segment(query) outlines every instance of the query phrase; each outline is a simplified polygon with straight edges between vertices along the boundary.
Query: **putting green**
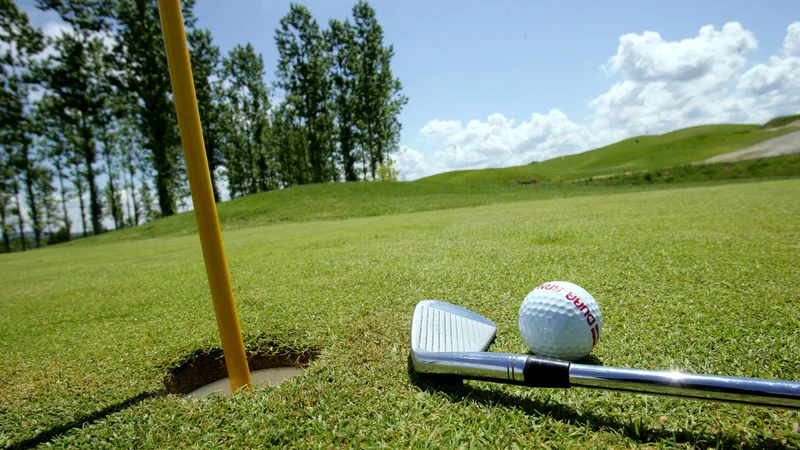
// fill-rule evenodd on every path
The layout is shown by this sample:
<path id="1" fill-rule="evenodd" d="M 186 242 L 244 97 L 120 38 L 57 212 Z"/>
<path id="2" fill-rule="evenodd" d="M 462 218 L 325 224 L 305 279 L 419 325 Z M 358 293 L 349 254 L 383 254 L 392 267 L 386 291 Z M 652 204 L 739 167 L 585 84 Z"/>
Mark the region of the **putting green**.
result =
<path id="1" fill-rule="evenodd" d="M 0 384 L 0 444 L 122 448 L 311 446 L 476 447 L 763 447 L 800 446 L 797 412 L 599 391 L 537 389 L 468 381 L 462 388 L 439 390 L 416 384 L 408 372 L 410 318 L 415 304 L 422 299 L 443 299 L 469 308 L 497 322 L 499 336 L 490 350 L 520 353 L 526 349 L 516 329 L 517 310 L 527 292 L 542 282 L 565 279 L 581 285 L 594 295 L 603 310 L 604 332 L 594 356 L 605 365 L 799 380 L 800 368 L 800 179 L 525 202 L 347 220 L 275 225 L 224 232 L 231 274 L 246 344 L 254 352 L 318 351 L 305 374 L 252 395 L 195 402 L 161 394 L 163 376 L 198 350 L 217 348 L 218 336 L 197 237 L 189 236 L 49 249 L 0 257 Z"/>

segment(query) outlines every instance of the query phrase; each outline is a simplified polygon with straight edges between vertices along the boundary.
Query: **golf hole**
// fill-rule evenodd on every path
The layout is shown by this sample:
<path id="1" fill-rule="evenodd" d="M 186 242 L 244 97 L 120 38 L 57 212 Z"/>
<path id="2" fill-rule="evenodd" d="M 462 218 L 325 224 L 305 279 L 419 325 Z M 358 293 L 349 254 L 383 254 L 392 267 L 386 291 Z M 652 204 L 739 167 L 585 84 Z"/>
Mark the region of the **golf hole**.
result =
<path id="1" fill-rule="evenodd" d="M 195 352 L 164 378 L 164 386 L 167 393 L 183 395 L 186 399 L 196 399 L 211 395 L 231 395 L 231 389 L 223 354 L 221 348 L 212 350 Z M 274 386 L 286 380 L 301 374 L 307 369 L 309 363 L 317 354 L 312 351 L 297 352 L 265 353 L 248 352 L 247 358 L 253 384 L 256 389 Z"/>

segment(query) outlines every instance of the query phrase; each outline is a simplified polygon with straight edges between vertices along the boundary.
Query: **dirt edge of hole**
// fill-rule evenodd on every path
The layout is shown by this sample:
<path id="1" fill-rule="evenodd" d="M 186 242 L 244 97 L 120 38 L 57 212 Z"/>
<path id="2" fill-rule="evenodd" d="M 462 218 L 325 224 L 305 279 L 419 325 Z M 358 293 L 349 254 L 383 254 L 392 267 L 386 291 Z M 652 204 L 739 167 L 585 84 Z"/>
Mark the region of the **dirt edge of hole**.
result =
<path id="1" fill-rule="evenodd" d="M 163 383 L 165 390 L 168 394 L 188 394 L 201 387 L 228 376 L 222 349 L 212 349 L 208 350 L 198 350 L 177 367 L 169 372 L 164 378 Z M 308 367 L 309 362 L 318 356 L 318 352 L 314 350 L 307 350 L 296 352 L 266 353 L 247 351 L 248 366 L 251 371 L 263 369 L 286 367 L 294 367 L 303 368 Z"/>

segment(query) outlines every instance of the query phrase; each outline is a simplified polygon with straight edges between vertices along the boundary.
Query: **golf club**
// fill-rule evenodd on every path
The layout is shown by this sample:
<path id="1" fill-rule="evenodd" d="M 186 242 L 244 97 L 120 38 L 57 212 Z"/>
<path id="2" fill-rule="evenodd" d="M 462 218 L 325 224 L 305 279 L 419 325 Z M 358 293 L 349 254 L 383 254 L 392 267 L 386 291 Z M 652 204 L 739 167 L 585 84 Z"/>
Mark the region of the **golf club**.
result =
<path id="1" fill-rule="evenodd" d="M 485 351 L 494 339 L 497 328 L 492 321 L 470 310 L 443 301 L 425 300 L 417 304 L 413 316 L 411 330 L 411 357 L 414 370 L 420 374 L 457 376 L 463 378 L 539 387 L 560 388 L 581 387 L 711 400 L 790 409 L 800 409 L 800 382 L 646 370 L 587 365 L 531 355 L 492 353 Z"/>

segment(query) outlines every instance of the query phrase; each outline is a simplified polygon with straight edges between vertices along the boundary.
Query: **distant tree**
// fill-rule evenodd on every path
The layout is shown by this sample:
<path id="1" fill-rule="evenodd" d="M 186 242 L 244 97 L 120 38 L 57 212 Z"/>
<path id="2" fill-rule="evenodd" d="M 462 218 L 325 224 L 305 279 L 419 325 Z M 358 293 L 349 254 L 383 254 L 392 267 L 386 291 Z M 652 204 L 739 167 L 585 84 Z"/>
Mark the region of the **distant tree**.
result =
<path id="1" fill-rule="evenodd" d="M 99 115 L 103 123 L 100 127 L 100 141 L 102 145 L 102 153 L 105 165 L 105 169 L 107 176 L 107 184 L 105 189 L 106 197 L 106 201 L 115 225 L 115 229 L 121 229 L 125 226 L 120 193 L 118 187 L 121 169 L 119 162 L 119 146 L 118 142 L 119 138 L 115 122 L 110 115 Z"/>
<path id="2" fill-rule="evenodd" d="M 10 206 L 13 190 L 11 185 L 14 174 L 6 155 L 4 151 L 0 155 L 0 224 L 2 227 L 2 235 L 5 253 L 11 252 L 10 232 L 12 231 L 10 220 L 11 213 Z"/>
<path id="3" fill-rule="evenodd" d="M 24 224 L 22 206 L 20 200 L 20 184 L 24 187 L 29 216 L 31 220 L 37 246 L 41 244 L 42 219 L 39 199 L 35 194 L 41 176 L 42 164 L 32 152 L 33 148 L 33 126 L 30 94 L 36 82 L 34 75 L 35 57 L 44 49 L 44 38 L 40 31 L 31 26 L 26 14 L 18 10 L 15 4 L 9 1 L 1 1 L 0 6 L 0 63 L 2 65 L 2 93 L 0 93 L 0 143 L 3 149 L 4 170 L 11 180 L 3 187 L 10 190 L 5 195 L 12 195 L 15 199 L 20 233 L 24 233 Z M 22 249 L 27 249 L 23 238 Z"/>
<path id="4" fill-rule="evenodd" d="M 308 143 L 304 129 L 298 122 L 292 107 L 288 102 L 284 101 L 275 108 L 272 113 L 272 142 L 276 152 L 276 157 L 280 168 L 279 181 L 282 188 L 309 183 Z"/>
<path id="5" fill-rule="evenodd" d="M 103 232 L 102 220 L 103 214 L 102 200 L 96 184 L 97 162 L 96 138 L 97 134 L 97 120 L 103 109 L 110 87 L 106 81 L 107 60 L 109 51 L 105 45 L 104 39 L 109 31 L 110 3 L 99 0 L 36 0 L 39 9 L 56 11 L 61 19 L 72 27 L 72 31 L 63 33 L 53 41 L 55 51 L 49 58 L 42 74 L 45 87 L 51 92 L 55 108 L 63 113 L 62 120 L 71 122 L 76 131 L 75 136 L 76 153 L 82 160 L 85 183 L 89 193 L 89 204 L 91 224 L 94 235 Z"/>
<path id="6" fill-rule="evenodd" d="M 36 199 L 36 205 L 39 209 L 40 225 L 41 232 L 49 234 L 58 228 L 58 224 L 57 201 L 55 197 L 56 190 L 53 184 L 53 171 L 45 165 L 41 165 L 35 173 L 34 188 L 32 194 Z M 39 161 L 43 161 L 46 157 L 46 152 L 42 151 L 38 156 Z M 41 247 L 41 234 L 36 246 Z"/>
<path id="7" fill-rule="evenodd" d="M 397 118 L 402 108 L 407 102 L 407 98 L 400 93 L 402 88 L 401 83 L 393 77 L 390 66 L 394 51 L 392 46 L 383 47 L 383 30 L 377 20 L 374 9 L 365 1 L 361 0 L 353 8 L 354 25 L 356 38 L 356 46 L 359 50 L 358 67 L 356 75 L 356 88 L 358 100 L 358 139 L 365 174 L 375 179 L 378 166 L 385 162 L 390 153 L 396 151 L 401 127 Z"/>
<path id="8" fill-rule="evenodd" d="M 69 217 L 67 204 L 71 195 L 71 191 L 64 182 L 69 178 L 70 154 L 69 140 L 70 128 L 69 123 L 63 120 L 63 114 L 55 109 L 53 100 L 47 93 L 38 104 L 36 122 L 40 139 L 40 145 L 44 148 L 47 158 L 55 170 L 54 174 L 58 178 L 59 190 L 59 195 L 61 202 L 63 218 L 63 225 L 67 230 L 71 230 L 71 221 Z M 67 233 L 67 240 L 70 234 Z"/>
<path id="9" fill-rule="evenodd" d="M 389 156 L 387 156 L 382 164 L 378 167 L 377 174 L 377 180 L 382 181 L 398 181 L 399 170 L 394 167 L 395 162 L 394 159 Z"/>
<path id="10" fill-rule="evenodd" d="M 220 134 L 224 132 L 220 108 L 222 93 L 220 87 L 220 50 L 214 43 L 209 29 L 196 29 L 187 34 L 187 40 L 190 46 L 190 53 L 194 82 L 200 117 L 202 125 L 204 141 L 214 197 L 217 203 L 221 200 L 216 173 L 223 160 L 220 147 L 222 138 Z"/>
<path id="11" fill-rule="evenodd" d="M 150 162 L 154 170 L 154 181 L 161 217 L 173 215 L 177 207 L 175 184 L 179 176 L 177 164 L 180 158 L 180 139 L 178 134 L 176 116 L 171 93 L 171 86 L 157 3 L 150 0 L 118 0 L 116 10 L 118 25 L 115 36 L 117 43 L 115 51 L 119 57 L 121 77 L 120 88 L 134 95 L 136 99 L 134 111 L 143 139 L 143 145 L 150 154 Z M 196 20 L 193 15 L 194 0 L 183 0 L 182 7 L 186 31 L 191 34 Z"/>
<path id="12" fill-rule="evenodd" d="M 276 188 L 274 156 L 269 141 L 269 128 L 268 113 L 270 106 L 267 86 L 264 79 L 265 73 L 263 59 L 260 54 L 256 54 L 251 44 L 243 46 L 238 45 L 230 51 L 229 56 L 223 60 L 225 79 L 229 85 L 226 90 L 227 110 L 227 117 L 230 125 L 231 139 L 226 147 L 228 175 L 233 180 L 230 184 L 232 194 L 244 195 Z"/>
<path id="13" fill-rule="evenodd" d="M 120 139 L 120 159 L 124 186 L 123 187 L 126 191 L 126 203 L 128 215 L 128 222 L 130 226 L 135 226 L 139 225 L 141 218 L 141 207 L 137 198 L 137 193 L 136 180 L 138 171 L 137 167 L 142 164 L 139 142 L 139 136 L 135 127 L 135 123 L 129 120 L 123 119 L 121 124 L 119 137 Z"/>
<path id="14" fill-rule="evenodd" d="M 338 180 L 339 176 L 334 146 L 333 131 L 333 118 L 330 105 L 331 95 L 331 82 L 329 77 L 330 55 L 326 50 L 326 43 L 316 21 L 306 7 L 298 4 L 291 4 L 289 12 L 281 20 L 275 36 L 279 54 L 276 85 L 285 92 L 287 103 L 291 108 L 293 118 L 304 135 L 307 143 L 303 148 L 307 150 L 310 176 L 299 177 L 315 183 Z"/>
<path id="15" fill-rule="evenodd" d="M 331 20 L 329 30 L 325 33 L 328 49 L 332 58 L 331 72 L 333 105 L 336 116 L 336 129 L 338 133 L 338 143 L 339 159 L 342 163 L 346 181 L 358 181 L 358 175 L 355 167 L 356 157 L 355 151 L 356 143 L 356 116 L 358 106 L 356 92 L 356 80 L 355 75 L 358 69 L 358 50 L 355 40 L 355 32 L 349 21 L 342 22 Z"/>
<path id="16" fill-rule="evenodd" d="M 149 221 L 158 218 L 159 214 L 155 208 L 155 202 L 149 182 L 144 179 L 139 189 L 139 193 L 142 205 L 142 210 L 144 217 L 144 221 Z"/>
<path id="17" fill-rule="evenodd" d="M 87 189 L 85 171 L 81 169 L 83 166 L 81 160 L 73 154 L 70 164 L 72 168 L 72 170 L 70 174 L 72 183 L 76 190 L 79 203 L 79 209 L 81 221 L 81 225 L 82 237 L 88 237 L 88 227 L 86 217 L 85 193 Z"/>
<path id="18" fill-rule="evenodd" d="M 17 179 L 12 180 L 13 185 L 12 190 L 14 194 L 15 205 L 16 206 L 12 207 L 11 214 L 17 216 L 18 231 L 20 238 L 20 246 L 22 251 L 27 251 L 27 241 L 24 236 L 24 222 L 22 208 L 22 203 L 20 199 L 19 187 Z"/>

